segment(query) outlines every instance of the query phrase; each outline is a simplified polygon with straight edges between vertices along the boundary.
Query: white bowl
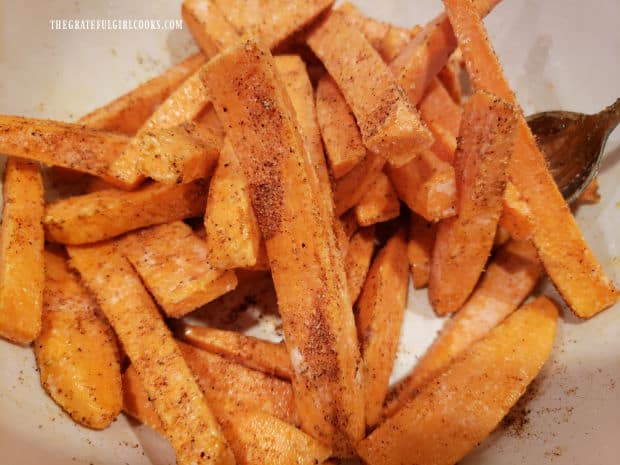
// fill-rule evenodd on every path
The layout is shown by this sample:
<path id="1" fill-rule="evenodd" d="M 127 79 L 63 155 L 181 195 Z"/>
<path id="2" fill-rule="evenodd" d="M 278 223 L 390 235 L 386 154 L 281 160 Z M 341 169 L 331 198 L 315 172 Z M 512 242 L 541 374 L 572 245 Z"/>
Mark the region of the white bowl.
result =
<path id="1" fill-rule="evenodd" d="M 127 2 L 120 0 L 67 0 L 43 1 L 27 0 L 20 2 L 0 1 L 0 112 L 72 120 L 128 90 L 194 50 L 188 31 L 51 31 L 49 19 L 92 18 L 179 18 L 180 6 L 177 1 Z M 620 463 L 620 309 L 618 305 L 589 321 L 581 322 L 564 310 L 555 351 L 536 382 L 536 388 L 520 412 L 528 411 L 516 427 L 501 427 L 462 463 L 471 464 L 515 464 L 594 465 Z M 616 0 L 595 0 L 588 2 L 573 0 L 504 0 L 486 21 L 500 59 L 526 113 L 550 109 L 562 109 L 593 112 L 612 102 L 620 93 L 620 26 L 620 3 Z M 31 349 L 17 347 L 0 340 L 0 464 L 162 465 L 175 462 L 168 444 L 151 431 L 121 416 L 106 432 L 95 432 L 75 425 L 41 390 Z M 609 142 L 610 156 L 600 175 L 602 200 L 598 205 L 581 207 L 577 216 L 588 240 L 605 269 L 616 283 L 620 283 L 620 134 L 616 133 Z M 433 338 L 442 321 L 434 317 L 426 301 L 426 293 L 412 290 L 394 379 L 402 376 Z M 357 2 L 366 13 L 406 26 L 426 22 L 442 8 L 438 0 L 364 2 Z"/>

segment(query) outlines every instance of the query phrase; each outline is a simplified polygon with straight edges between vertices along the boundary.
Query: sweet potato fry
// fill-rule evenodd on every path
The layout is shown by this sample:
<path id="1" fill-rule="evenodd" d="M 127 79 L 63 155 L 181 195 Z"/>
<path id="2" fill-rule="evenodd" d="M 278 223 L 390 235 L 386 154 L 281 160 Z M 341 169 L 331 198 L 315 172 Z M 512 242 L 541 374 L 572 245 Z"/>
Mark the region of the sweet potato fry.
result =
<path id="1" fill-rule="evenodd" d="M 430 151 L 425 151 L 417 158 L 402 167 L 396 168 L 387 165 L 386 171 L 401 200 L 406 203 L 409 208 L 429 221 L 437 221 L 454 215 L 456 211 L 456 181 L 454 169 L 452 165 L 442 160 Z"/>
<path id="2" fill-rule="evenodd" d="M 162 423 L 163 431 L 175 450 L 178 464 L 234 464 L 234 458 L 214 416 L 208 406 L 189 368 L 157 309 L 128 260 L 120 254 L 114 243 L 107 242 L 88 246 L 68 246 L 72 266 L 78 270 L 83 280 L 95 296 L 101 308 L 117 334 L 143 385 Z"/>
<path id="3" fill-rule="evenodd" d="M 205 180 L 197 180 L 190 183 L 175 185 L 164 185 L 152 184 L 133 192 L 114 190 L 104 190 L 61 200 L 48 205 L 45 213 L 44 222 L 46 237 L 48 241 L 74 245 L 95 242 L 117 236 L 126 232 L 144 227 L 202 215 L 205 208 L 208 187 Z"/>
<path id="4" fill-rule="evenodd" d="M 249 186 L 254 210 L 265 242 L 275 286 L 286 339 L 295 375 L 293 380 L 296 402 L 304 430 L 310 432 L 326 444 L 332 445 L 336 454 L 351 454 L 351 447 L 363 434 L 363 404 L 355 374 L 359 357 L 351 305 L 346 289 L 343 258 L 335 239 L 333 214 L 322 199 L 313 178 L 311 163 L 307 156 L 302 136 L 297 129 L 294 110 L 283 84 L 280 80 L 271 54 L 249 38 L 210 61 L 202 77 L 242 166 Z"/>
<path id="5" fill-rule="evenodd" d="M 390 63 L 408 44 L 418 34 L 423 30 L 419 25 L 411 29 L 402 28 L 391 25 L 390 26 L 382 41 L 378 49 L 380 55 L 386 63 Z"/>
<path id="6" fill-rule="evenodd" d="M 502 200 L 508 176 L 508 168 L 514 145 L 516 117 L 513 107 L 491 94 L 477 91 L 468 100 L 465 106 L 459 139 L 459 146 L 455 155 L 455 167 L 457 183 L 457 216 L 446 219 L 439 224 L 435 242 L 429 279 L 429 298 L 434 309 L 440 315 L 455 311 L 464 303 L 478 280 L 491 251 L 502 207 Z"/>
<path id="7" fill-rule="evenodd" d="M 237 279 L 234 271 L 217 269 L 208 262 L 208 250 L 204 241 L 194 234 L 190 227 L 180 220 L 171 223 L 155 226 L 132 233 L 122 239 L 122 251 L 132 264 L 147 288 L 164 311 L 168 317 L 178 318 L 204 305 L 236 287 Z"/>
<path id="8" fill-rule="evenodd" d="M 357 327 L 361 345 L 366 415 L 367 426 L 374 426 L 380 418 L 381 410 L 388 387 L 389 378 L 392 371 L 406 303 L 409 276 L 406 250 L 407 246 L 405 229 L 400 228 L 379 253 L 373 263 L 369 272 L 357 305 Z"/>
<path id="9" fill-rule="evenodd" d="M 389 31 L 391 26 L 389 23 L 366 16 L 354 5 L 349 1 L 345 1 L 336 9 L 340 12 L 343 13 L 344 17 L 349 24 L 361 31 L 368 41 L 376 50 L 380 50 L 383 39 Z"/>
<path id="10" fill-rule="evenodd" d="M 251 4 L 244 0 L 214 0 L 215 4 L 219 7 L 229 21 L 239 33 L 257 37 L 262 44 L 271 50 L 281 44 L 293 34 L 308 25 L 324 11 L 331 7 L 335 0 L 265 0 Z"/>
<path id="11" fill-rule="evenodd" d="M 216 170 L 210 184 L 204 220 L 209 261 L 217 268 L 228 269 L 253 266 L 257 264 L 261 241 L 261 236 L 256 217 L 252 208 L 248 187 L 238 159 L 229 141 L 226 140 L 222 149 Z"/>
<path id="12" fill-rule="evenodd" d="M 432 144 L 432 136 L 428 130 L 421 122 L 415 109 L 406 98 L 392 73 L 376 51 L 359 30 L 347 23 L 344 13 L 333 11 L 308 34 L 307 43 L 323 63 L 338 85 L 356 118 L 366 147 L 373 152 L 383 154 L 393 165 L 402 166 Z"/>
<path id="13" fill-rule="evenodd" d="M 391 390 L 383 412 L 385 417 L 389 417 L 414 397 L 417 391 L 448 367 L 451 362 L 465 351 L 474 343 L 481 339 L 518 307 L 533 290 L 542 274 L 542 268 L 536 254 L 536 250 L 531 243 L 510 241 L 500 249 L 490 263 L 478 286 L 464 306 L 452 318 L 448 320 L 432 345 L 417 363 L 412 372 Z"/>
<path id="14" fill-rule="evenodd" d="M 137 160 L 137 168 L 144 175 L 156 181 L 167 184 L 173 184 L 186 183 L 198 179 L 209 177 L 215 167 L 223 141 L 220 136 L 202 124 L 191 122 L 187 122 L 177 126 L 164 129 L 144 131 L 136 141 L 136 150 L 139 154 Z"/>
<path id="15" fill-rule="evenodd" d="M 437 223 L 430 222 L 413 213 L 410 219 L 409 239 L 407 252 L 414 288 L 419 289 L 426 287 L 428 283 L 432 253 L 437 229 Z"/>
<path id="16" fill-rule="evenodd" d="M 118 347 L 113 331 L 101 314 L 92 295 L 82 287 L 77 276 L 68 269 L 65 257 L 59 252 L 45 251 L 45 287 L 43 301 L 42 330 L 33 345 L 42 385 L 47 392 L 71 417 L 75 422 L 94 429 L 105 429 L 120 413 L 122 406 L 122 391 Z"/>
<path id="17" fill-rule="evenodd" d="M 370 265 L 375 246 L 375 234 L 374 227 L 371 227 L 359 229 L 352 237 L 345 258 L 345 268 L 349 293 L 352 302 L 356 302 L 364 284 Z"/>
<path id="18" fill-rule="evenodd" d="M 144 173 L 140 173 L 139 166 L 150 166 L 140 161 L 141 157 L 154 156 L 140 150 L 145 144 L 148 148 L 149 141 L 143 141 L 144 138 L 152 139 L 154 130 L 168 129 L 194 120 L 207 106 L 209 99 L 199 77 L 201 67 L 178 87 L 153 113 L 121 153 L 110 166 L 110 173 L 132 189 L 144 180 Z"/>
<path id="19" fill-rule="evenodd" d="M 126 136 L 88 128 L 82 125 L 14 116 L 0 115 L 0 151 L 12 155 L 22 157 L 52 165 L 71 169 L 101 177 L 107 181 L 120 187 L 127 187 L 126 183 L 111 172 L 110 167 L 123 151 L 130 139 Z"/>
<path id="20" fill-rule="evenodd" d="M 293 372 L 285 343 L 275 343 L 245 335 L 241 333 L 213 328 L 187 325 L 182 325 L 178 332 L 185 341 L 195 346 L 229 359 L 253 369 L 288 380 L 292 380 Z"/>
<path id="21" fill-rule="evenodd" d="M 443 127 L 449 134 L 455 138 L 458 136 L 462 115 L 462 110 L 461 106 L 455 103 L 445 87 L 439 79 L 435 78 L 430 84 L 419 104 L 419 108 L 421 116 L 429 125 L 438 125 Z"/>
<path id="22" fill-rule="evenodd" d="M 211 0 L 184 0 L 182 4 L 182 16 L 190 31 L 194 39 L 203 52 L 208 57 L 212 57 L 224 49 L 233 45 L 239 38 L 239 33 L 228 21 L 217 5 Z"/>
<path id="23" fill-rule="evenodd" d="M 437 76 L 456 104 L 461 105 L 463 92 L 461 78 L 461 74 L 464 70 L 464 63 L 460 50 L 457 48 L 452 54 L 445 66 L 440 71 Z"/>
<path id="24" fill-rule="evenodd" d="M 319 125 L 331 171 L 336 179 L 340 178 L 349 172 L 367 155 L 355 118 L 342 94 L 334 81 L 328 74 L 318 81 L 316 93 L 316 106 Z"/>
<path id="25" fill-rule="evenodd" d="M 205 57 L 198 52 L 170 68 L 160 75 L 153 78 L 118 98 L 80 118 L 78 123 L 93 129 L 98 129 L 121 133 L 130 136 L 134 135 L 155 110 L 179 85 L 205 62 Z"/>
<path id="26" fill-rule="evenodd" d="M 532 213 L 533 227 L 533 240 L 548 275 L 562 296 L 577 315 L 583 318 L 589 318 L 616 302 L 620 294 L 608 277 L 585 241 L 573 216 L 547 169 L 547 165 L 525 120 L 521 110 L 518 115 L 517 136 L 510 168 L 510 179 L 524 199 Z M 516 98 L 509 86 L 487 37 L 486 31 L 478 15 L 467 2 L 455 0 L 443 0 L 459 43 L 474 88 L 492 92 L 517 106 Z"/>
<path id="27" fill-rule="evenodd" d="M 369 226 L 380 222 L 384 222 L 399 216 L 400 212 L 400 202 L 397 194 L 388 177 L 384 173 L 380 173 L 370 188 L 355 207 L 357 221 L 360 226 Z"/>
<path id="28" fill-rule="evenodd" d="M 533 230 L 533 222 L 531 210 L 528 205 L 523 199 L 513 183 L 509 182 L 506 187 L 503 198 L 502 214 L 500 215 L 499 225 L 509 232 L 511 237 L 516 240 L 528 240 L 532 238 Z"/>
<path id="29" fill-rule="evenodd" d="M 382 155 L 367 151 L 365 157 L 349 172 L 337 181 L 334 186 L 334 192 L 335 214 L 339 216 L 358 204 L 368 190 L 381 172 L 385 164 L 385 160 Z"/>
<path id="30" fill-rule="evenodd" d="M 551 300 L 542 297 L 516 312 L 455 362 L 443 373 L 421 390 L 419 394 L 359 444 L 357 449 L 365 463 L 410 465 L 417 464 L 451 465 L 457 462 L 491 432 L 523 393 L 528 385 L 538 373 L 550 354 L 556 332 L 558 309 Z"/>
<path id="31" fill-rule="evenodd" d="M 41 222 L 44 214 L 43 193 L 43 182 L 39 164 L 18 158 L 9 157 L 6 164 L 3 186 L 3 198 L 4 206 L 0 231 L 0 336 L 17 343 L 29 344 L 40 333 L 44 282 L 44 260 L 43 256 L 44 236 Z"/>

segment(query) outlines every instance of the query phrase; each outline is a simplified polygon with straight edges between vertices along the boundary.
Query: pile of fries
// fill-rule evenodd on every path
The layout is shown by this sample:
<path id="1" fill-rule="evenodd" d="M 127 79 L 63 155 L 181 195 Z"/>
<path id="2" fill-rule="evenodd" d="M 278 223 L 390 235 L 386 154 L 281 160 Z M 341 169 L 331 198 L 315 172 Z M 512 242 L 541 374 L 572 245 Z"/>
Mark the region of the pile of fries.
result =
<path id="1" fill-rule="evenodd" d="M 552 350 L 558 317 L 557 304 L 543 295 L 527 300 L 545 272 L 576 315 L 587 319 L 615 303 L 619 295 L 591 251 L 551 177 L 493 51 L 481 20 L 499 0 L 444 0 L 445 12 L 424 26 L 406 29 L 365 17 L 349 2 L 333 9 L 332 0 L 267 0 L 251 3 L 238 0 L 184 0 L 181 12 L 201 52 L 74 123 L 0 115 L 0 151 L 9 155 L 5 174 L 0 256 L 0 335 L 16 343 L 33 345 L 44 389 L 75 421 L 90 428 L 105 429 L 123 410 L 161 433 L 173 446 L 179 464 L 319 464 L 357 456 L 369 464 L 454 464 L 494 429 L 540 370 Z M 272 277 L 285 340 L 276 344 L 227 330 L 189 325 L 179 319 L 266 273 Z M 406 379 L 389 388 L 407 297 L 410 270 L 416 290 L 428 286 L 429 300 L 438 315 L 453 315 Z M 55 183 L 77 185 L 82 193 L 44 204 L 43 163 Z M 462 72 L 468 75 L 474 92 L 465 97 L 460 86 Z"/>

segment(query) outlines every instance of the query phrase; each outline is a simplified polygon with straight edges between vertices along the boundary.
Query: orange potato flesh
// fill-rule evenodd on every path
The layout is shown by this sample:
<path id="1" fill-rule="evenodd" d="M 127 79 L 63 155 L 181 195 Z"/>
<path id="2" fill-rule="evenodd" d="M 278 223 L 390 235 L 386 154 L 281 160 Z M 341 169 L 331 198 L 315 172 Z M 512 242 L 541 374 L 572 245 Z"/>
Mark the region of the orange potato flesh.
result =
<path id="1" fill-rule="evenodd" d="M 513 183 L 508 182 L 503 198 L 502 213 L 498 224 L 507 231 L 514 240 L 528 240 L 532 238 L 533 230 L 533 224 L 532 213 L 528 205 L 523 199 Z"/>
<path id="2" fill-rule="evenodd" d="M 227 139 L 222 149 L 216 170 L 210 184 L 204 220 L 209 261 L 217 268 L 228 269 L 253 266 L 257 264 L 261 241 L 261 237 L 257 221 L 252 208 L 248 187 L 237 156 Z"/>
<path id="3" fill-rule="evenodd" d="M 235 332 L 206 327 L 183 325 L 180 332 L 183 339 L 187 342 L 197 347 L 230 359 L 242 365 L 288 380 L 292 379 L 293 373 L 285 343 L 274 343 Z"/>
<path id="4" fill-rule="evenodd" d="M 215 3 L 211 0 L 184 0 L 182 4 L 182 16 L 197 44 L 205 55 L 210 58 L 214 56 L 222 50 L 231 46 L 239 39 L 239 34 L 226 18 L 223 13 Z"/>
<path id="5" fill-rule="evenodd" d="M 411 215 L 410 222 L 409 239 L 407 252 L 414 288 L 419 289 L 426 287 L 428 283 L 432 253 L 437 229 L 437 223 L 430 222 L 415 214 Z"/>
<path id="6" fill-rule="evenodd" d="M 120 97 L 80 118 L 77 122 L 93 129 L 100 129 L 125 134 L 130 136 L 135 134 L 153 112 L 179 85 L 205 62 L 205 58 L 201 53 L 197 53 L 170 68 L 160 75 L 141 84 L 137 87 Z"/>
<path id="7" fill-rule="evenodd" d="M 348 291 L 352 302 L 356 302 L 364 284 L 370 265 L 375 246 L 375 234 L 374 227 L 360 228 L 352 237 L 345 258 L 345 267 L 347 278 Z"/>
<path id="8" fill-rule="evenodd" d="M 400 28 L 392 25 L 388 30 L 382 41 L 378 50 L 381 56 L 386 63 L 390 63 L 408 44 L 418 34 L 423 30 L 418 25 L 411 29 Z"/>
<path id="9" fill-rule="evenodd" d="M 341 178 L 336 181 L 334 187 L 334 194 L 335 214 L 339 216 L 358 204 L 381 172 L 385 164 L 385 160 L 382 155 L 367 151 L 365 157 L 349 172 Z"/>
<path id="10" fill-rule="evenodd" d="M 539 372 L 551 352 L 556 332 L 558 309 L 551 300 L 542 297 L 520 309 L 458 359 L 444 372 L 423 388 L 419 394 L 359 444 L 357 449 L 365 463 L 392 465 L 425 464 L 432 465 L 451 465 L 457 462 L 492 431 L 524 392 L 527 386 Z"/>
<path id="11" fill-rule="evenodd" d="M 103 429 L 110 425 L 122 410 L 122 391 L 118 347 L 113 331 L 100 313 L 94 298 L 81 284 L 77 275 L 69 271 L 65 258 L 60 253 L 45 251 L 45 286 L 43 300 L 42 328 L 33 345 L 42 385 L 49 395 L 78 423 L 93 429 Z"/>
<path id="12" fill-rule="evenodd" d="M 333 215 L 317 190 L 318 183 L 295 120 L 295 113 L 284 85 L 280 80 L 270 53 L 249 39 L 223 53 L 209 63 L 203 77 L 219 117 L 224 125 L 248 181 L 254 210 L 264 239 L 274 281 L 287 344 L 295 373 L 293 387 L 303 429 L 334 448 L 336 454 L 349 454 L 353 444 L 363 436 L 363 404 L 355 374 L 359 356 L 351 304 L 346 288 L 346 279 L 342 254 L 337 245 L 333 227 Z"/>
<path id="13" fill-rule="evenodd" d="M 432 131 L 434 126 L 440 126 L 451 136 L 455 139 L 458 135 L 462 116 L 462 109 L 460 105 L 455 103 L 445 87 L 439 79 L 435 78 L 430 84 L 419 105 L 419 110 L 422 117 Z"/>
<path id="14" fill-rule="evenodd" d="M 57 201 L 47 206 L 44 219 L 46 237 L 48 241 L 74 245 L 96 242 L 117 236 L 126 232 L 144 227 L 202 215 L 205 208 L 208 187 L 205 180 L 197 180 L 190 183 L 175 185 L 166 185 L 152 184 L 135 191 L 129 192 L 114 190 L 104 190 Z"/>
<path id="15" fill-rule="evenodd" d="M 398 168 L 387 166 L 386 171 L 401 200 L 412 210 L 429 221 L 437 221 L 454 215 L 456 203 L 456 180 L 454 168 L 451 164 L 442 160 L 430 151 L 426 151 L 408 164 Z"/>
<path id="16" fill-rule="evenodd" d="M 117 178 L 111 171 L 111 166 L 127 145 L 130 139 L 126 136 L 93 129 L 77 124 L 12 116 L 0 115 L 0 151 L 12 155 L 22 157 L 52 165 L 71 169 L 101 177 L 107 181 L 121 187 L 129 186 L 121 178 Z"/>
<path id="17" fill-rule="evenodd" d="M 235 464 L 234 458 L 220 429 L 178 347 L 154 303 L 127 259 L 122 256 L 114 243 L 105 242 L 88 246 L 74 246 L 68 247 L 72 267 L 78 270 L 84 282 L 93 293 L 103 312 L 114 329 L 128 356 L 139 375 L 141 381 L 161 421 L 166 436 L 175 450 L 178 464 Z"/>
<path id="18" fill-rule="evenodd" d="M 462 55 L 458 47 L 452 54 L 444 67 L 440 71 L 437 76 L 455 103 L 461 106 L 462 100 L 462 96 L 464 92 L 461 81 L 461 73 L 464 69 L 464 64 L 462 59 Z"/>
<path id="19" fill-rule="evenodd" d="M 369 42 L 376 50 L 380 50 L 383 39 L 385 38 L 391 27 L 389 23 L 365 16 L 358 8 L 349 1 L 346 1 L 338 6 L 337 10 L 343 14 L 347 22 L 354 27 L 362 32 Z"/>
<path id="20" fill-rule="evenodd" d="M 218 135 L 202 124 L 188 122 L 171 128 L 150 130 L 143 133 L 136 142 L 136 149 L 138 153 L 137 168 L 143 175 L 161 183 L 170 184 L 186 183 L 197 179 L 206 178 L 210 176 L 216 164 L 223 141 Z"/>
<path id="21" fill-rule="evenodd" d="M 256 37 L 266 47 L 272 49 L 281 44 L 292 35 L 309 24 L 323 12 L 332 6 L 335 0 L 263 0 L 259 2 L 248 2 L 244 0 L 214 0 L 215 4 L 220 8 L 230 23 L 234 26 L 238 33 Z"/>
<path id="22" fill-rule="evenodd" d="M 238 282 L 234 271 L 217 269 L 208 262 L 208 250 L 204 241 L 194 234 L 191 228 L 182 221 L 176 221 L 171 223 L 155 226 L 132 233 L 122 239 L 122 251 L 132 264 L 147 288 L 168 317 L 178 318 L 202 306 L 235 288 Z"/>
<path id="23" fill-rule="evenodd" d="M 340 178 L 349 172 L 367 155 L 355 118 L 342 94 L 334 81 L 328 74 L 318 81 L 316 93 L 316 104 L 318 119 L 322 136 L 331 170 L 336 179 Z"/>
<path id="24" fill-rule="evenodd" d="M 432 345 L 417 363 L 412 372 L 391 390 L 383 412 L 384 417 L 389 417 L 416 395 L 417 391 L 449 366 L 451 362 L 465 351 L 473 344 L 485 336 L 519 306 L 532 291 L 541 277 L 542 269 L 534 247 L 528 242 L 510 241 L 500 248 L 490 263 L 478 286 L 466 303 L 452 318 L 448 320 Z"/>
<path id="25" fill-rule="evenodd" d="M 4 206 L 0 231 L 0 336 L 17 343 L 29 344 L 40 333 L 44 282 L 44 259 L 43 255 L 44 239 L 42 220 L 44 214 L 43 183 L 39 164 L 18 158 L 9 157 L 6 164 L 3 185 L 3 196 Z"/>
<path id="26" fill-rule="evenodd" d="M 323 63 L 336 82 L 355 116 L 365 145 L 371 152 L 383 154 L 393 165 L 400 166 L 411 160 L 420 152 L 430 147 L 433 140 L 429 131 L 421 122 L 417 112 L 404 95 L 395 78 L 377 52 L 359 30 L 347 23 L 345 15 L 338 11 L 333 11 L 308 34 L 307 43 Z"/>
<path id="27" fill-rule="evenodd" d="M 209 99 L 199 76 L 202 66 L 183 82 L 153 113 L 146 121 L 120 155 L 110 166 L 110 173 L 131 188 L 135 187 L 145 179 L 139 168 L 141 157 L 153 156 L 152 154 L 143 152 L 139 149 L 149 143 L 143 138 L 152 138 L 152 131 L 171 128 L 194 120 L 207 106 Z"/>
<path id="28" fill-rule="evenodd" d="M 374 426 L 380 418 L 382 406 L 388 390 L 388 384 L 396 353 L 406 303 L 409 276 L 406 250 L 407 244 L 405 231 L 401 228 L 387 243 L 374 260 L 357 303 L 357 327 L 361 345 L 365 403 L 367 426 Z"/>
<path id="29" fill-rule="evenodd" d="M 546 163 L 524 118 L 523 112 L 519 110 L 517 136 L 510 168 L 510 179 L 527 204 L 532 214 L 533 226 L 533 240 L 548 275 L 564 299 L 577 315 L 583 318 L 589 318 L 615 303 L 620 295 L 585 241 L 573 216 L 547 169 Z M 509 86 L 487 36 L 486 31 L 478 15 L 467 2 L 455 0 L 444 0 L 445 7 L 452 23 L 474 88 L 492 92 L 517 106 L 516 98 Z"/>
<path id="30" fill-rule="evenodd" d="M 360 226 L 369 226 L 380 222 L 384 222 L 399 216 L 400 212 L 400 202 L 397 194 L 388 177 L 384 173 L 380 173 L 368 192 L 362 198 L 355 208 L 357 221 Z"/>
<path id="31" fill-rule="evenodd" d="M 492 248 L 502 208 L 502 200 L 508 176 L 508 168 L 514 145 L 516 117 L 513 107 L 493 95 L 478 91 L 468 99 L 464 111 L 459 138 L 459 146 L 455 155 L 455 168 L 457 183 L 457 216 L 443 220 L 439 225 L 434 246 L 429 281 L 429 298 L 435 311 L 440 315 L 455 311 L 463 304 L 473 289 L 481 274 Z"/>

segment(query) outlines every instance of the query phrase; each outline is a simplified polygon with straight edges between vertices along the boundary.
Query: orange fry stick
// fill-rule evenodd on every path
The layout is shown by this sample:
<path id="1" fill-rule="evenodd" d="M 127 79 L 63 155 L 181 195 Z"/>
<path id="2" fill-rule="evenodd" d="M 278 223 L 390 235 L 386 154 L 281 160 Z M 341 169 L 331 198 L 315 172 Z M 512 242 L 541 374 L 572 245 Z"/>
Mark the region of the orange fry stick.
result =
<path id="1" fill-rule="evenodd" d="M 464 69 L 464 64 L 460 50 L 457 48 L 451 55 L 446 64 L 438 74 L 438 78 L 446 89 L 456 104 L 461 105 L 463 92 L 461 80 L 461 74 Z"/>
<path id="2" fill-rule="evenodd" d="M 388 384 L 396 353 L 407 298 L 408 280 L 409 276 L 406 250 L 407 246 L 405 229 L 401 228 L 387 243 L 377 256 L 369 272 L 357 305 L 357 327 L 361 345 L 367 425 L 374 426 L 380 418 L 382 405 L 388 390 Z"/>
<path id="3" fill-rule="evenodd" d="M 239 38 L 239 34 L 226 18 L 223 13 L 215 3 L 211 0 L 184 0 L 182 4 L 182 16 L 190 31 L 194 39 L 205 55 L 210 58 L 214 56 L 221 51 L 233 45 Z"/>
<path id="4" fill-rule="evenodd" d="M 88 128 L 77 124 L 12 116 L 0 115 L 0 151 L 12 155 L 26 158 L 52 165 L 71 169 L 101 177 L 107 181 L 121 187 L 127 187 L 126 183 L 111 172 L 110 167 L 122 152 L 130 140 L 127 136 Z"/>
<path id="5" fill-rule="evenodd" d="M 316 93 L 316 105 L 318 120 L 329 163 L 333 174 L 336 179 L 340 178 L 349 172 L 367 155 L 355 118 L 342 94 L 334 81 L 329 75 L 325 75 L 318 82 Z"/>
<path id="6" fill-rule="evenodd" d="M 194 234 L 190 227 L 181 221 L 176 221 L 171 223 L 155 226 L 132 233 L 122 239 L 122 251 L 132 264 L 147 288 L 168 316 L 178 318 L 206 304 L 236 287 L 237 279 L 234 271 L 216 269 L 208 261 L 208 250 L 204 241 Z"/>
<path id="7" fill-rule="evenodd" d="M 380 222 L 384 222 L 399 216 L 400 212 L 400 202 L 397 194 L 389 179 L 384 173 L 380 173 L 368 192 L 362 198 L 355 208 L 357 221 L 360 226 L 369 226 Z"/>
<path id="8" fill-rule="evenodd" d="M 455 311 L 464 303 L 478 280 L 491 251 L 502 207 L 502 200 L 508 176 L 508 166 L 514 145 L 516 117 L 514 109 L 508 104 L 493 95 L 478 91 L 466 102 L 460 133 L 459 146 L 455 155 L 455 167 L 457 183 L 457 216 L 443 220 L 439 225 L 434 246 L 429 281 L 429 298 L 436 312 L 440 315 Z"/>
<path id="9" fill-rule="evenodd" d="M 44 212 L 43 193 L 43 182 L 39 164 L 10 156 L 6 163 L 3 184 L 3 204 L 2 223 L 0 227 L 0 336 L 17 343 L 29 344 L 40 333 L 44 282 L 44 258 L 43 254 L 44 240 L 42 221 Z"/>
<path id="10" fill-rule="evenodd" d="M 509 182 L 506 187 L 503 198 L 503 202 L 502 213 L 498 224 L 507 231 L 514 240 L 528 240 L 532 238 L 533 230 L 533 222 L 531 210 L 528 205 L 523 199 L 513 183 Z"/>
<path id="11" fill-rule="evenodd" d="M 341 12 L 333 11 L 308 34 L 307 43 L 320 59 L 336 82 L 356 117 L 365 146 L 372 152 L 383 154 L 393 165 L 402 166 L 432 144 L 432 136 L 428 130 L 421 122 L 417 112 L 406 98 L 392 73 L 376 51 L 359 30 L 347 23 L 346 18 Z"/>
<path id="12" fill-rule="evenodd" d="M 418 289 L 426 287 L 428 283 L 432 253 L 437 229 L 437 223 L 430 222 L 413 213 L 410 219 L 409 239 L 407 252 L 413 281 L 414 288 Z"/>
<path id="13" fill-rule="evenodd" d="M 332 445 L 336 454 L 350 454 L 352 446 L 363 434 L 363 405 L 355 375 L 359 357 L 350 300 L 346 290 L 344 263 L 335 239 L 333 215 L 317 190 L 318 184 L 301 135 L 297 129 L 294 110 L 287 92 L 276 71 L 274 61 L 269 52 L 249 38 L 210 61 L 203 75 L 203 79 L 242 166 L 249 186 L 253 206 L 265 243 L 277 294 L 288 348 L 295 373 L 293 384 L 297 406 L 304 430 L 310 432 L 326 444 Z"/>
<path id="14" fill-rule="evenodd" d="M 113 190 L 103 190 L 58 201 L 47 206 L 44 219 L 45 232 L 47 240 L 66 244 L 80 244 L 96 242 L 117 236 L 126 232 L 149 226 L 202 215 L 205 208 L 208 187 L 205 180 L 197 180 L 190 183 L 175 185 L 163 185 L 153 184 L 132 192 Z"/>
<path id="15" fill-rule="evenodd" d="M 456 463 L 491 432 L 523 393 L 528 385 L 539 372 L 551 352 L 556 332 L 558 309 L 551 300 L 542 297 L 528 305 L 524 306 L 456 361 L 443 373 L 421 390 L 419 394 L 359 444 L 357 449 L 365 463 L 409 465 L 419 464 L 450 465 Z"/>
<path id="16" fill-rule="evenodd" d="M 195 346 L 229 359 L 247 367 L 280 377 L 286 380 L 292 380 L 293 372 L 290 362 L 288 352 L 284 343 L 275 343 L 245 335 L 237 332 L 222 330 L 214 328 L 186 325 L 182 325 L 179 331 L 183 340 Z"/>
<path id="17" fill-rule="evenodd" d="M 79 271 L 85 283 L 95 296 L 102 310 L 118 336 L 128 356 L 138 373 L 144 388 L 148 394 L 162 423 L 164 433 L 174 448 L 179 465 L 200 464 L 234 464 L 233 455 L 220 429 L 178 347 L 165 324 L 157 308 L 127 259 L 120 254 L 114 243 L 100 243 L 95 245 L 78 247 L 74 246 L 68 248 L 72 266 Z"/>
<path id="18" fill-rule="evenodd" d="M 339 216 L 343 214 L 348 210 L 358 204 L 379 175 L 385 164 L 385 160 L 382 155 L 367 151 L 365 157 L 349 172 L 341 178 L 337 180 L 334 186 L 334 192 L 335 214 Z"/>
<path id="19" fill-rule="evenodd" d="M 381 56 L 386 63 L 390 63 L 408 44 L 418 34 L 423 30 L 419 25 L 411 29 L 402 28 L 391 25 L 383 39 L 378 50 Z"/>
<path id="20" fill-rule="evenodd" d="M 160 75 L 139 85 L 139 86 L 118 98 L 80 118 L 77 122 L 93 129 L 98 129 L 122 133 L 130 136 L 134 135 L 155 110 L 178 86 L 204 63 L 206 58 L 198 52 L 170 68 Z"/>
<path id="21" fill-rule="evenodd" d="M 449 366 L 452 361 L 488 333 L 518 307 L 532 291 L 541 277 L 542 269 L 534 247 L 528 242 L 520 242 L 510 241 L 499 249 L 496 255 L 491 261 L 478 286 L 464 306 L 446 323 L 433 344 L 419 360 L 411 373 L 391 390 L 384 411 L 384 416 L 389 417 L 407 402 L 414 397 L 418 390 Z"/>
<path id="22" fill-rule="evenodd" d="M 352 237 L 345 258 L 345 268 L 349 293 L 352 302 L 356 302 L 364 284 L 370 265 L 375 246 L 375 234 L 374 227 L 360 228 Z"/>
<path id="23" fill-rule="evenodd" d="M 620 294 L 608 277 L 585 241 L 571 212 L 548 171 L 546 163 L 526 122 L 523 113 L 519 110 L 517 136 L 510 168 L 510 179 L 524 199 L 532 213 L 533 227 L 533 240 L 548 275 L 562 296 L 577 315 L 583 318 L 589 318 L 616 302 Z M 506 80 L 479 16 L 468 3 L 457 0 L 444 0 L 446 10 L 454 27 L 465 61 L 466 67 L 475 88 L 495 93 L 517 107 L 516 99 Z"/>
<path id="24" fill-rule="evenodd" d="M 350 1 L 346 1 L 338 6 L 337 10 L 343 14 L 348 23 L 362 32 L 369 42 L 376 50 L 380 50 L 381 45 L 384 38 L 389 31 L 391 26 L 389 23 L 366 16 L 354 5 Z"/>

